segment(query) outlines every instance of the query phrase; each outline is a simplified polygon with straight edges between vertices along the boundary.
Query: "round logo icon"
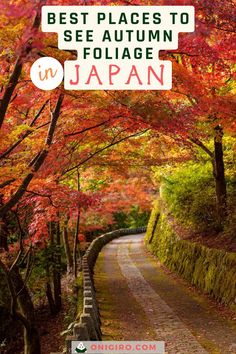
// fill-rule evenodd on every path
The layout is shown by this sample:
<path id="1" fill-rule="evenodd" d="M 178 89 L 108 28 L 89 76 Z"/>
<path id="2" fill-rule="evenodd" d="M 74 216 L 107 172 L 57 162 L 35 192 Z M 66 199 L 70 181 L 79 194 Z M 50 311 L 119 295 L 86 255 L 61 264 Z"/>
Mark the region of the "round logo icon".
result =
<path id="1" fill-rule="evenodd" d="M 31 68 L 30 72 L 30 76 L 32 81 L 35 86 L 42 90 L 50 90 L 54 89 L 60 85 L 63 79 L 63 72 L 64 74 L 63 68 L 59 61 L 54 58 L 50 57 L 42 57 L 44 58 L 40 58 L 34 62 Z"/>

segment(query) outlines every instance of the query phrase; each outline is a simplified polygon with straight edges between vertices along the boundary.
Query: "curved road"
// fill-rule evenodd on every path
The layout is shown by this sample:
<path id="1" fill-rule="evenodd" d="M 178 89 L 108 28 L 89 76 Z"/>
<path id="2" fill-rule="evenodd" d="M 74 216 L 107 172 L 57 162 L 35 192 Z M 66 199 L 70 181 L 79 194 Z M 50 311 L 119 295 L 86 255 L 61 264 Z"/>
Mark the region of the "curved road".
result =
<path id="1" fill-rule="evenodd" d="M 166 354 L 203 354 L 207 353 L 216 354 L 227 354 L 236 353 L 236 324 L 224 318 L 213 307 L 206 297 L 197 294 L 181 281 L 163 269 L 155 258 L 147 252 L 143 244 L 143 235 L 132 235 L 116 239 L 104 247 L 98 258 L 95 269 L 95 283 L 102 319 L 103 340 L 164 340 L 166 344 Z"/>

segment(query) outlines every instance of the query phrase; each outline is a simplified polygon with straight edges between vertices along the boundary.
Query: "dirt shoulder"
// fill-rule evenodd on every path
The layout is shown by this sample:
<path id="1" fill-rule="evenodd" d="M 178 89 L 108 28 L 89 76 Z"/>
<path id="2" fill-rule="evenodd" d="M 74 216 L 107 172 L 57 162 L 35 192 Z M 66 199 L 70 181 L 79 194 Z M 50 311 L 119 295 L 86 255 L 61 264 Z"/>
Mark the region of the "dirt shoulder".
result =
<path id="1" fill-rule="evenodd" d="M 182 225 L 176 221 L 173 217 L 169 215 L 168 220 L 172 225 L 174 229 L 180 238 L 181 238 L 188 241 L 194 242 L 207 247 L 217 249 L 224 250 L 227 252 L 236 252 L 236 239 L 235 235 L 230 235 L 228 234 L 211 232 L 205 233 L 193 232 L 191 228 L 188 228 Z"/>

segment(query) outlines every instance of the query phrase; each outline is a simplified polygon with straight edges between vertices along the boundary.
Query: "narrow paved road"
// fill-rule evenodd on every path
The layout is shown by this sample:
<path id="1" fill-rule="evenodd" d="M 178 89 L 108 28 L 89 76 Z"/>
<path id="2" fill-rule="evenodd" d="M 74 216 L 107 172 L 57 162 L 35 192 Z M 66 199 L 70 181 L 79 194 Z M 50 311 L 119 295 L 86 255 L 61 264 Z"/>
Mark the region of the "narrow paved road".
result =
<path id="1" fill-rule="evenodd" d="M 234 323 L 221 317 L 205 297 L 192 292 L 188 287 L 163 270 L 156 260 L 146 250 L 143 244 L 143 235 L 132 235 L 119 238 L 105 246 L 98 259 L 95 269 L 95 283 L 102 319 L 102 329 L 105 340 L 164 340 L 166 344 L 166 353 L 171 354 L 227 354 L 236 353 L 236 327 Z"/>

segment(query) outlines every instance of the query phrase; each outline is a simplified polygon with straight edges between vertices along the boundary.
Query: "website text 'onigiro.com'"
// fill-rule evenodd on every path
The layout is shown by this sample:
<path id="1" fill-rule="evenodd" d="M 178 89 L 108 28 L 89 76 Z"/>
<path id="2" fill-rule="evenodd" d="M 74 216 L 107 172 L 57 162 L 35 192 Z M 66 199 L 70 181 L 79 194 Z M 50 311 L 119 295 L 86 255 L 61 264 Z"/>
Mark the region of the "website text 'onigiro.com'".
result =
<path id="1" fill-rule="evenodd" d="M 72 345 L 71 350 L 72 354 L 80 353 L 93 354 L 126 354 L 130 353 L 135 354 L 135 353 L 152 354 L 165 354 L 165 343 L 162 341 L 79 341 L 74 341 L 70 344 Z"/>

